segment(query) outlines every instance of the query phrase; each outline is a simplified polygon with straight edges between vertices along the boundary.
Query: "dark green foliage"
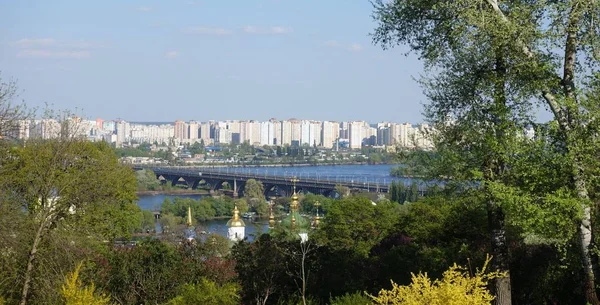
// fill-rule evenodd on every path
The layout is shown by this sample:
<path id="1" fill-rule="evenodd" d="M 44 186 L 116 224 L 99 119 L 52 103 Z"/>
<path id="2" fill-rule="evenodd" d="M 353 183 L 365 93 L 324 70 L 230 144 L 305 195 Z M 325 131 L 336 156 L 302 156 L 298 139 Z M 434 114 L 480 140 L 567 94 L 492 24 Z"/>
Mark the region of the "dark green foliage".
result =
<path id="1" fill-rule="evenodd" d="M 163 303 L 174 297 L 177 288 L 183 280 L 179 275 L 179 270 L 182 270 L 181 257 L 177 255 L 175 249 L 155 239 L 148 239 L 131 248 L 114 249 L 109 255 L 108 260 L 109 269 L 106 273 L 105 287 L 110 293 L 113 299 L 118 300 L 124 304 L 156 304 Z"/>
<path id="2" fill-rule="evenodd" d="M 392 228 L 395 224 L 397 220 L 397 214 L 394 213 L 395 204 L 387 204 L 373 205 L 369 199 L 354 196 L 335 201 L 328 210 L 325 223 L 321 227 L 316 237 L 321 243 L 333 249 L 342 249 L 355 251 L 358 255 L 367 256 L 372 246 L 379 242 Z"/>
<path id="3" fill-rule="evenodd" d="M 285 258 L 284 253 L 280 248 L 279 243 L 271 236 L 267 234 L 263 234 L 254 243 L 241 242 L 237 243 L 232 249 L 232 257 L 236 262 L 235 269 L 242 287 L 242 301 L 246 304 L 261 304 L 266 300 L 275 300 L 279 298 L 283 295 L 289 294 L 290 286 L 289 278 L 285 274 Z"/>
<path id="4" fill-rule="evenodd" d="M 366 295 L 365 294 L 360 292 L 355 292 L 357 293 L 348 294 L 342 295 L 344 296 L 336 297 L 331 299 L 329 304 L 332 305 L 364 305 L 371 304 L 371 298 Z"/>
<path id="5" fill-rule="evenodd" d="M 198 221 L 202 221 L 216 217 L 232 216 L 235 202 L 229 197 L 223 196 L 218 198 L 208 197 L 204 197 L 199 200 L 195 200 L 190 198 L 185 198 L 177 197 L 171 202 L 170 200 L 166 200 L 162 203 L 161 210 L 164 213 L 170 214 L 181 217 L 187 217 L 188 207 L 192 208 L 192 217 Z"/>

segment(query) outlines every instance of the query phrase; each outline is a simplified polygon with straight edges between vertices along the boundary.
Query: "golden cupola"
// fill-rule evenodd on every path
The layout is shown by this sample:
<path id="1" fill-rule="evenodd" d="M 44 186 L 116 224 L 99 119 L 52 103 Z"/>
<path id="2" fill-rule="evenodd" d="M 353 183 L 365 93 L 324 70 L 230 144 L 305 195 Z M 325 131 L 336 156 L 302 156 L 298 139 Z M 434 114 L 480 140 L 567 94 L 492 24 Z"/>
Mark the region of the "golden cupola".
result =
<path id="1" fill-rule="evenodd" d="M 274 217 L 272 208 L 273 204 L 271 204 L 270 207 L 269 224 L 269 229 L 273 229 L 275 226 L 275 219 Z"/>
<path id="2" fill-rule="evenodd" d="M 192 225 L 192 219 L 191 206 L 188 206 L 188 210 L 187 214 L 186 225 L 189 227 L 193 226 Z"/>
<path id="3" fill-rule="evenodd" d="M 230 227 L 245 227 L 245 225 L 244 221 L 240 218 L 239 213 L 237 206 L 235 206 L 233 212 L 233 217 L 227 222 L 227 226 Z"/>
<path id="4" fill-rule="evenodd" d="M 316 201 L 314 204 L 314 205 L 316 209 L 316 214 L 314 218 L 313 219 L 313 227 L 315 227 L 315 228 L 319 226 L 321 217 L 319 215 L 319 209 L 320 205 L 321 205 L 319 201 Z"/>

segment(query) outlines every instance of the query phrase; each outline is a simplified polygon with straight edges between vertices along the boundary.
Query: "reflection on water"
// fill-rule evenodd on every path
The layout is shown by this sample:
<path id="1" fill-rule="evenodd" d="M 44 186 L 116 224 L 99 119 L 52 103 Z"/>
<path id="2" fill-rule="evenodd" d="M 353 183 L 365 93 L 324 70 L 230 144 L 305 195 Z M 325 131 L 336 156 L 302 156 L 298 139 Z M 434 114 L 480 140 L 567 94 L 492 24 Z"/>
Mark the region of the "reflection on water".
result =
<path id="1" fill-rule="evenodd" d="M 397 165 L 342 165 L 338 166 L 316 166 L 294 167 L 280 167 L 216 168 L 210 169 L 231 173 L 236 172 L 260 175 L 295 176 L 300 179 L 304 178 L 333 180 L 342 181 L 362 181 L 370 183 L 380 183 L 385 185 L 389 184 L 393 180 L 398 180 L 408 184 L 411 180 L 407 178 L 396 178 L 389 175 L 390 169 Z M 197 200 L 208 195 L 193 194 L 169 195 L 160 194 L 158 195 L 147 195 L 139 196 L 138 205 L 144 210 L 160 210 L 163 201 L 168 198 L 172 201 L 175 197 L 186 198 L 191 198 Z M 227 228 L 226 224 L 229 219 L 215 219 L 206 221 L 196 224 L 196 232 L 201 235 L 214 233 L 227 237 Z M 255 236 L 268 231 L 268 219 L 243 219 L 246 224 L 245 234 L 249 240 L 253 240 Z M 159 224 L 157 224 L 156 232 L 162 232 Z"/>

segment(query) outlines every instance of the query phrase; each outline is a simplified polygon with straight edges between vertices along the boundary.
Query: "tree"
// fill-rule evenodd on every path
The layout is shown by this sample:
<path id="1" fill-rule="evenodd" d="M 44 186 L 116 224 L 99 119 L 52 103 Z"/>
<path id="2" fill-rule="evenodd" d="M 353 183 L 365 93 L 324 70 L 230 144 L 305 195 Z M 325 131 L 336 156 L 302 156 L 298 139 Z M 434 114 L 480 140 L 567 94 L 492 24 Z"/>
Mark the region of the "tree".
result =
<path id="1" fill-rule="evenodd" d="M 444 274 L 442 280 L 432 280 L 428 278 L 427 274 L 420 273 L 416 275 L 412 273 L 412 283 L 407 286 L 400 286 L 392 281 L 392 289 L 388 290 L 382 289 L 377 296 L 371 296 L 375 304 L 388 304 L 407 305 L 430 304 L 435 305 L 450 304 L 456 304 L 489 305 L 495 298 L 487 289 L 488 282 L 493 279 L 503 275 L 497 272 L 487 273 L 487 261 L 481 270 L 478 270 L 472 277 L 466 268 L 453 264 Z"/>
<path id="2" fill-rule="evenodd" d="M 261 204 L 265 202 L 264 187 L 261 182 L 254 179 L 250 179 L 246 181 L 243 194 L 244 194 L 244 197 L 248 198 L 247 200 L 250 206 L 258 212 L 259 211 L 264 212 L 264 205 Z"/>
<path id="3" fill-rule="evenodd" d="M 346 294 L 342 296 L 334 298 L 331 298 L 329 304 L 334 305 L 348 305 L 367 304 L 371 303 L 371 298 L 368 296 L 360 292 L 355 292 L 357 293 L 350 294 Z"/>
<path id="4" fill-rule="evenodd" d="M 115 248 L 108 254 L 107 263 L 99 266 L 106 269 L 97 271 L 105 275 L 105 289 L 110 293 L 111 297 L 120 304 L 161 304 L 175 297 L 177 288 L 188 280 L 181 275 L 185 274 L 182 269 L 188 268 L 182 265 L 182 258 L 173 246 L 156 239 L 146 239 L 137 243 L 135 247 L 129 248 Z"/>
<path id="5" fill-rule="evenodd" d="M 15 103 L 14 100 L 18 97 L 17 86 L 16 82 L 11 80 L 5 82 L 0 76 L 0 140 L 7 138 L 17 138 L 21 129 L 21 125 L 30 115 L 24 103 Z"/>
<path id="6" fill-rule="evenodd" d="M 265 305 L 270 298 L 275 294 L 281 292 L 282 286 L 285 281 L 283 274 L 285 258 L 277 243 L 271 235 L 264 234 L 251 244 L 243 241 L 236 244 L 232 249 L 232 256 L 236 262 L 235 269 L 242 287 L 242 299 L 243 303 L 251 303 Z"/>
<path id="7" fill-rule="evenodd" d="M 204 304 L 227 305 L 232 305 L 239 304 L 239 294 L 238 296 L 239 286 L 235 283 L 226 283 L 222 285 L 219 285 L 214 282 L 204 278 L 202 278 L 198 284 L 186 284 L 181 287 L 178 296 L 166 303 L 169 305 L 185 305 Z"/>
<path id="8" fill-rule="evenodd" d="M 391 201 L 394 202 L 399 202 L 399 199 L 397 191 L 398 187 L 398 186 L 395 181 L 392 181 L 389 188 L 390 198 Z M 400 203 L 402 203 L 401 201 Z"/>
<path id="9" fill-rule="evenodd" d="M 66 277 L 65 282 L 62 287 L 61 293 L 65 299 L 67 305 L 106 305 L 110 304 L 110 298 L 102 294 L 98 294 L 93 283 L 84 287 L 79 276 L 82 265 L 81 263 L 77 265 L 75 270 Z"/>
<path id="10" fill-rule="evenodd" d="M 20 208 L 34 227 L 35 233 L 31 241 L 22 283 L 21 304 L 26 304 L 29 294 L 38 255 L 50 233 L 59 228 L 64 232 L 76 232 L 87 235 L 100 241 L 130 234 L 140 224 L 140 211 L 135 202 L 135 180 L 131 169 L 120 165 L 111 148 L 105 142 L 95 143 L 67 137 L 53 140 L 29 140 L 26 147 L 16 147 L 0 155 L 0 204 Z"/>
<path id="11" fill-rule="evenodd" d="M 433 107 L 429 113 L 446 124 L 438 124 L 435 128 L 454 130 L 454 142 L 462 143 L 463 147 L 479 147 L 482 153 L 478 159 L 482 161 L 479 171 L 484 182 L 481 188 L 489 195 L 490 229 L 494 232 L 503 232 L 504 211 L 494 192 L 494 183 L 507 184 L 510 156 L 514 156 L 512 139 L 529 119 L 533 103 L 542 103 L 553 114 L 558 140 L 562 143 L 560 153 L 567 157 L 570 180 L 563 187 L 578 201 L 582 216 L 578 229 L 582 268 L 587 278 L 584 284 L 589 303 L 598 304 L 590 249 L 591 241 L 591 188 L 595 162 L 587 163 L 597 146 L 598 95 L 595 70 L 600 62 L 600 42 L 597 38 L 600 28 L 594 17 L 600 15 L 600 5 L 597 1 L 541 2 L 502 2 L 491 0 L 481 2 L 465 0 L 434 2 L 410 1 L 376 2 L 374 18 L 380 21 L 373 38 L 386 48 L 395 44 L 406 44 L 422 58 L 434 76 L 424 82 L 430 99 L 439 105 L 444 104 L 455 111 L 443 112 L 444 107 Z M 501 261 L 506 254 L 503 234 L 495 234 L 494 264 L 505 270 Z M 497 303 L 510 304 L 508 277 L 500 280 L 504 281 L 503 294 L 498 296 Z M 480 127 L 464 125 L 468 118 Z M 468 135 L 457 131 L 472 130 Z M 483 155 L 487 147 L 492 154 Z M 530 186 L 511 185 L 525 189 Z M 454 165 L 448 158 L 445 164 Z M 470 141 L 474 137 L 485 140 Z M 456 161 L 461 156 L 454 154 Z"/>
<path id="12" fill-rule="evenodd" d="M 376 244 L 392 229 L 396 220 L 396 214 L 394 211 L 395 204 L 385 204 L 373 205 L 369 199 L 361 197 L 354 196 L 339 200 L 332 204 L 322 225 L 315 235 L 315 238 L 319 239 L 322 244 L 337 250 L 343 249 L 352 251 L 363 257 L 367 257 L 370 250 Z"/>

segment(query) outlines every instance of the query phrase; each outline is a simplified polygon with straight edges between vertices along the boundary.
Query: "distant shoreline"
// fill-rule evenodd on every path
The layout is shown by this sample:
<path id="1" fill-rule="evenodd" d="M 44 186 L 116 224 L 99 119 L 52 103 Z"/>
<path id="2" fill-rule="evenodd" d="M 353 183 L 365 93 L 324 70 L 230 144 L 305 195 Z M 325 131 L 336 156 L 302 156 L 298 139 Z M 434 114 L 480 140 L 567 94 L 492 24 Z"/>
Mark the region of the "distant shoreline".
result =
<path id="1" fill-rule="evenodd" d="M 136 195 L 139 196 L 147 196 L 166 195 L 208 195 L 209 193 L 208 191 L 204 190 L 185 190 L 181 189 L 183 190 L 171 190 L 149 191 L 136 191 Z"/>

